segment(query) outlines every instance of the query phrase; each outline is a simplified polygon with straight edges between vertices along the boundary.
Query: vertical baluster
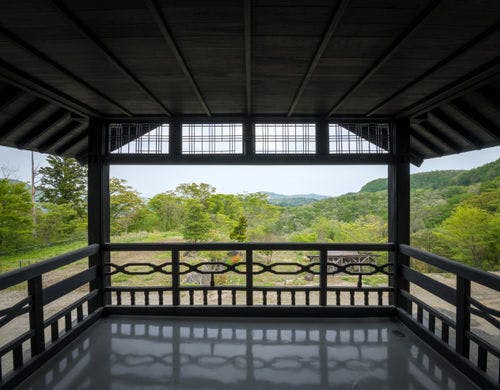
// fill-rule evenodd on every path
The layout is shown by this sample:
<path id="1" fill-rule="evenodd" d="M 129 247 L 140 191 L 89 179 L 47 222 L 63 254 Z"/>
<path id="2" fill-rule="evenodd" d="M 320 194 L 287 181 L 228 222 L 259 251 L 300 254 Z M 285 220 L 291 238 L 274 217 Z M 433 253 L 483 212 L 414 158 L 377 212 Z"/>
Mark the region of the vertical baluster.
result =
<path id="1" fill-rule="evenodd" d="M 281 304 L 281 290 L 276 290 L 277 298 L 277 305 L 280 306 Z"/>
<path id="2" fill-rule="evenodd" d="M 485 372 L 487 371 L 487 350 L 480 345 L 478 345 L 478 362 L 477 364 L 479 369 Z"/>
<path id="3" fill-rule="evenodd" d="M 51 338 L 52 342 L 53 342 L 58 339 L 59 335 L 59 332 L 58 319 L 51 324 Z"/>
<path id="4" fill-rule="evenodd" d="M 310 305 L 310 292 L 311 291 L 307 290 L 305 292 L 305 305 L 308 306 Z"/>
<path id="5" fill-rule="evenodd" d="M 355 293 L 352 289 L 350 292 L 349 290 L 350 296 L 350 305 L 353 306 L 355 305 Z"/>
<path id="6" fill-rule="evenodd" d="M 429 313 L 429 329 L 433 334 L 435 331 L 435 316 L 433 314 Z"/>
<path id="7" fill-rule="evenodd" d="M 163 292 L 162 290 L 158 290 L 158 299 L 159 305 L 163 305 Z"/>
<path id="8" fill-rule="evenodd" d="M 15 371 L 23 366 L 23 360 L 22 343 L 20 343 L 14 347 L 12 351 L 13 355 L 13 367 Z"/>
<path id="9" fill-rule="evenodd" d="M 117 303 L 117 305 L 122 305 L 122 296 L 121 291 L 116 291 Z"/>
<path id="10" fill-rule="evenodd" d="M 131 299 L 131 305 L 135 305 L 136 304 L 135 301 L 135 291 L 131 291 L 130 293 Z"/>
<path id="11" fill-rule="evenodd" d="M 364 291 L 364 305 L 368 306 L 369 304 L 369 291 Z"/>
<path id="12" fill-rule="evenodd" d="M 179 251 L 174 249 L 171 253 L 172 265 L 172 305 L 177 307 L 180 303 L 180 293 L 179 289 L 180 285 L 179 256 Z"/>
<path id="13" fill-rule="evenodd" d="M 339 306 L 341 305 L 341 292 L 338 290 L 335 291 L 336 295 L 336 305 Z"/>
<path id="14" fill-rule="evenodd" d="M 207 289 L 204 289 L 203 292 L 203 305 L 208 305 L 208 293 Z"/>
<path id="15" fill-rule="evenodd" d="M 262 293 L 263 291 L 263 305 L 266 306 L 267 304 L 267 290 L 263 290 Z"/>
<path id="16" fill-rule="evenodd" d="M 251 250 L 246 250 L 246 301 L 246 305 L 250 306 L 253 305 L 253 251 Z"/>
<path id="17" fill-rule="evenodd" d="M 470 292 L 470 282 L 471 281 L 457 275 L 456 292 L 456 352 L 467 358 L 469 357 L 469 340 L 467 333 L 470 329 L 470 306 L 469 302 Z"/>
<path id="18" fill-rule="evenodd" d="M 237 301 L 236 300 L 237 297 L 236 293 L 237 293 L 236 289 L 232 289 L 231 292 L 232 300 L 232 304 L 233 306 L 236 305 Z"/>
<path id="19" fill-rule="evenodd" d="M 79 322 L 83 321 L 83 306 L 81 305 L 80 304 L 77 308 L 77 321 Z"/>
<path id="20" fill-rule="evenodd" d="M 327 260 L 328 262 L 327 250 L 320 250 L 320 272 L 319 285 L 320 289 L 319 296 L 319 303 L 322 307 L 327 305 L 327 266 L 328 268 Z"/>
<path id="21" fill-rule="evenodd" d="M 422 324 L 423 322 L 423 308 L 421 306 L 417 306 L 417 321 Z"/>
<path id="22" fill-rule="evenodd" d="M 144 301 L 146 306 L 150 305 L 149 304 L 149 291 L 144 291 Z"/>
<path id="23" fill-rule="evenodd" d="M 194 290 L 189 290 L 189 305 L 194 305 Z"/>
<path id="24" fill-rule="evenodd" d="M 295 306 L 296 302 L 295 295 L 295 290 L 292 290 L 291 293 L 291 305 L 294 306 Z"/>
<path id="25" fill-rule="evenodd" d="M 442 321 L 441 337 L 444 343 L 445 342 L 447 345 L 449 342 L 449 326 L 447 323 L 443 322 Z"/>
<path id="26" fill-rule="evenodd" d="M 219 307 L 221 304 L 222 306 L 222 291 L 223 290 L 219 289 L 215 292 L 217 292 L 217 297 Z"/>
<path id="27" fill-rule="evenodd" d="M 381 291 L 379 291 L 377 292 L 378 296 L 378 305 L 381 306 L 383 305 L 383 292 Z"/>
<path id="28" fill-rule="evenodd" d="M 72 328 L 72 323 L 71 312 L 65 315 L 65 328 L 66 332 L 69 332 Z"/>

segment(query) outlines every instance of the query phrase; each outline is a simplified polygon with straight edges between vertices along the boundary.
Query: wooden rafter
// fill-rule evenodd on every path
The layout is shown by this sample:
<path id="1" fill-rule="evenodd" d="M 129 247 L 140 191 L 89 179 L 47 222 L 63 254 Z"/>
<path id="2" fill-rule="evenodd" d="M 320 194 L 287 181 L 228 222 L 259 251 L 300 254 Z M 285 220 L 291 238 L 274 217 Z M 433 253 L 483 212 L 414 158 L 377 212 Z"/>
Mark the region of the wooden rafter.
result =
<path id="1" fill-rule="evenodd" d="M 328 113 L 328 116 L 333 115 L 349 96 L 353 93 L 362 85 L 374 74 L 379 70 L 381 66 L 387 62 L 392 56 L 406 41 L 411 35 L 442 1 L 440 0 L 430 0 L 426 6 L 395 40 L 391 44 L 375 61 L 371 66 L 337 101 L 332 107 Z"/>
<path id="2" fill-rule="evenodd" d="M 158 104 L 166 115 L 171 116 L 170 112 L 163 102 L 123 64 L 109 48 L 95 35 L 93 31 L 84 24 L 64 3 L 59 0 L 51 0 L 52 3 L 63 17 L 68 21 L 90 42 L 96 47 L 103 56 L 123 74 L 126 76 L 153 101 Z"/>
<path id="3" fill-rule="evenodd" d="M 446 128 L 447 130 L 464 139 L 470 144 L 480 149 L 483 146 L 480 140 L 471 132 L 467 130 L 458 122 L 453 118 L 448 115 L 441 110 L 436 109 L 428 113 L 427 118 L 428 122 L 439 125 Z"/>
<path id="4" fill-rule="evenodd" d="M 12 118 L 4 125 L 0 129 L 0 142 L 5 140 L 8 137 L 14 132 L 33 118 L 41 113 L 49 107 L 49 103 L 44 100 L 37 98 L 25 107 L 17 114 Z"/>
<path id="5" fill-rule="evenodd" d="M 191 71 L 188 66 L 187 63 L 171 33 L 161 8 L 156 0 L 144 0 L 164 39 L 172 52 L 194 92 L 207 115 L 211 116 L 211 112 L 204 97 L 203 96 L 199 87 L 193 76 Z"/>
<path id="6" fill-rule="evenodd" d="M 63 109 L 59 109 L 45 120 L 32 129 L 24 136 L 15 143 L 18 148 L 24 148 L 30 145 L 41 137 L 46 132 L 63 123 L 69 119 L 70 115 L 67 111 Z"/>
<path id="7" fill-rule="evenodd" d="M 480 128 L 484 132 L 496 140 L 500 140 L 500 128 L 494 123 L 487 118 L 478 110 L 464 100 L 462 99 L 457 99 L 449 104 L 454 110 L 458 112 L 469 121 L 473 123 Z"/>
<path id="8" fill-rule="evenodd" d="M 291 116 L 297 105 L 311 77 L 330 41 L 348 5 L 350 0 L 341 0 L 338 4 L 330 20 L 328 27 L 323 36 L 310 63 L 298 89 L 295 94 L 287 114 L 287 116 Z"/>
<path id="9" fill-rule="evenodd" d="M 63 154 L 81 142 L 88 137 L 88 133 L 86 129 L 82 129 L 84 130 L 79 134 L 78 134 L 67 141 L 61 146 L 56 149 L 55 152 L 56 155 L 61 155 Z"/>
<path id="10" fill-rule="evenodd" d="M 425 121 L 418 125 L 416 125 L 421 127 L 425 132 L 429 134 L 440 142 L 445 145 L 456 153 L 460 153 L 464 149 L 452 139 L 444 134 L 439 130 L 433 124 L 428 121 Z"/>
<path id="11" fill-rule="evenodd" d="M 423 80 L 449 64 L 458 57 L 462 55 L 493 34 L 493 33 L 498 32 L 500 25 L 500 21 L 498 21 L 483 31 L 472 39 L 461 46 L 446 57 L 420 75 L 406 84 L 381 102 L 369 110 L 365 115 L 370 116 L 374 114 L 391 101 Z"/>
<path id="12" fill-rule="evenodd" d="M 80 122 L 72 121 L 66 125 L 61 129 L 47 139 L 36 148 L 38 151 L 45 152 L 50 151 L 59 141 L 67 136 L 67 135 L 72 133 L 79 128 L 83 126 Z"/>
<path id="13" fill-rule="evenodd" d="M 8 85 L 1 91 L 0 92 L 0 110 L 1 110 L 5 107 L 9 106 L 11 104 L 20 97 L 24 95 L 24 91 L 10 85 Z"/>
<path id="14" fill-rule="evenodd" d="M 421 135 L 418 131 L 418 129 L 415 129 L 414 125 L 412 125 L 412 131 L 410 136 L 422 145 L 433 153 L 438 156 L 440 156 L 444 155 L 444 150 L 443 150 L 438 146 L 431 142 L 426 138 Z"/>
<path id="15" fill-rule="evenodd" d="M 30 44 L 0 24 L 0 32 L 11 41 L 28 52 L 35 57 L 56 69 L 70 79 L 99 96 L 125 115 L 130 116 L 134 115 L 130 111 L 98 89 L 81 78 L 54 60 L 47 55 Z"/>

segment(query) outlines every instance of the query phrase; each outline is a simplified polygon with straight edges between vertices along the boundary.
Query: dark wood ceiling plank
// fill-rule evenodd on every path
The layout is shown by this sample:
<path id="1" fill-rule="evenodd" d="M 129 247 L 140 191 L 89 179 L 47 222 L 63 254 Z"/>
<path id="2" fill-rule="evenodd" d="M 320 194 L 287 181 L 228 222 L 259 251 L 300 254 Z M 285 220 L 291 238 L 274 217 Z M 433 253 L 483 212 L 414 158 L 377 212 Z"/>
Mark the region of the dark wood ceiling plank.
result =
<path id="1" fill-rule="evenodd" d="M 246 112 L 248 116 L 252 114 L 252 105 L 251 82 L 251 20 L 251 0 L 245 0 L 244 5 L 244 41 L 245 63 L 245 71 L 246 105 Z"/>
<path id="2" fill-rule="evenodd" d="M 430 141 L 421 134 L 416 126 L 412 124 L 411 127 L 412 130 L 410 136 L 413 138 L 427 149 L 429 150 L 437 156 L 441 156 L 445 154 L 445 151 Z"/>
<path id="3" fill-rule="evenodd" d="M 490 106 L 496 107 L 499 111 L 500 109 L 500 94 L 490 88 L 483 88 L 475 92 L 479 93 L 479 95 L 487 101 Z"/>
<path id="4" fill-rule="evenodd" d="M 439 109 L 436 109 L 428 113 L 427 119 L 430 123 L 437 124 L 445 128 L 449 131 L 464 139 L 467 142 L 477 148 L 483 147 L 482 142 L 472 133 L 474 132 L 469 131 L 456 120 Z"/>
<path id="5" fill-rule="evenodd" d="M 365 73 L 342 95 L 332 107 L 328 113 L 328 116 L 333 115 L 352 93 L 356 92 L 358 88 L 380 69 L 406 41 L 421 24 L 441 2 L 441 0 L 430 0 L 422 11 L 420 11 L 416 17 L 405 29 L 375 61 Z"/>
<path id="6" fill-rule="evenodd" d="M 84 116 L 91 116 L 102 117 L 103 114 L 91 107 L 86 105 L 70 96 L 23 71 L 17 68 L 0 58 L 0 79 L 6 82 L 31 93 L 57 105 Z"/>
<path id="7" fill-rule="evenodd" d="M 59 109 L 51 115 L 45 120 L 32 129 L 18 141 L 16 143 L 17 148 L 25 148 L 30 145 L 44 135 L 45 132 L 49 132 L 55 127 L 60 125 L 66 121 L 70 118 L 70 113 L 63 109 Z"/>
<path id="8" fill-rule="evenodd" d="M 448 104 L 456 111 L 457 111 L 469 121 L 473 123 L 481 129 L 485 133 L 497 141 L 500 140 L 500 128 L 494 123 L 487 118 L 478 110 L 462 99 L 458 99 Z"/>
<path id="9" fill-rule="evenodd" d="M 500 56 L 498 56 L 459 78 L 451 82 L 432 93 L 396 113 L 394 117 L 405 117 L 422 115 L 444 103 L 464 95 L 471 90 L 476 89 L 484 85 L 492 82 L 500 78 Z"/>
<path id="10" fill-rule="evenodd" d="M 462 55 L 499 30 L 500 26 L 500 20 L 495 23 L 470 40 L 433 66 L 411 81 L 369 110 L 365 115 L 369 117 L 377 112 L 391 101 L 423 80 L 444 67 L 449 64 L 458 57 Z"/>
<path id="11" fill-rule="evenodd" d="M 67 77 L 100 97 L 117 109 L 119 111 L 130 117 L 134 115 L 130 111 L 98 89 L 81 78 L 54 60 L 47 55 L 30 44 L 0 24 L 0 33 L 7 37 L 11 41 L 28 52 L 32 55 L 56 69 Z"/>
<path id="12" fill-rule="evenodd" d="M 463 148 L 451 138 L 444 134 L 436 127 L 428 121 L 425 121 L 419 124 L 426 132 L 435 138 L 440 142 L 445 145 L 456 153 L 459 153 L 463 151 Z"/>
<path id="13" fill-rule="evenodd" d="M 50 151 L 59 141 L 67 136 L 67 135 L 72 133 L 84 125 L 76 121 L 72 121 L 66 125 L 55 133 L 42 143 L 36 148 L 38 151 L 46 153 Z"/>
<path id="14" fill-rule="evenodd" d="M 144 1 L 160 31 L 163 37 L 173 54 L 175 58 L 192 88 L 203 109 L 208 116 L 210 116 L 211 112 L 204 97 L 203 96 L 199 87 L 188 65 L 171 33 L 164 15 L 161 8 L 156 0 L 144 0 Z"/>
<path id="15" fill-rule="evenodd" d="M 331 39 L 335 31 L 341 20 L 350 0 L 341 0 L 338 4 L 331 18 L 328 26 L 312 59 L 298 89 L 295 94 L 286 116 L 291 116 L 293 113 L 310 79 L 319 62 Z"/>
<path id="16" fill-rule="evenodd" d="M 83 129 L 83 131 L 79 134 L 73 137 L 55 150 L 55 154 L 58 155 L 62 155 L 82 141 L 89 136 L 88 135 L 87 129 Z"/>
<path id="17" fill-rule="evenodd" d="M 9 85 L 8 85 L 0 91 L 0 111 L 4 108 L 8 106 L 18 99 L 20 97 L 24 95 L 24 91 L 21 90 L 13 86 Z"/>
<path id="18" fill-rule="evenodd" d="M 90 42 L 100 51 L 107 60 L 117 68 L 120 72 L 126 76 L 153 101 L 158 104 L 166 115 L 171 116 L 170 111 L 156 95 L 130 71 L 102 41 L 60 0 L 51 0 L 52 3 L 63 17 L 69 22 Z"/>
<path id="19" fill-rule="evenodd" d="M 45 110 L 50 106 L 48 102 L 42 99 L 37 98 L 26 106 L 20 112 L 15 115 L 3 125 L 0 129 L 0 142 L 4 141 L 8 137 L 22 126 Z"/>

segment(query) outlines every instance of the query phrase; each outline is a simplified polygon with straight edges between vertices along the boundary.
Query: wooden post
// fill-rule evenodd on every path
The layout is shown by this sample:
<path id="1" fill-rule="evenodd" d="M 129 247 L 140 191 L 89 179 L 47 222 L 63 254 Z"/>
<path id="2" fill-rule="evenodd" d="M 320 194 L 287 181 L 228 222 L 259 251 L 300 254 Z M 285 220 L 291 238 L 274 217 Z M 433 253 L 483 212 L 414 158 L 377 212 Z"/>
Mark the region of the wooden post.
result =
<path id="1" fill-rule="evenodd" d="M 34 333 L 31 339 L 31 351 L 32 357 L 44 351 L 45 347 L 44 328 L 43 299 L 42 277 L 41 275 L 28 280 L 28 293 L 31 298 L 29 317 L 30 328 Z"/>
<path id="2" fill-rule="evenodd" d="M 389 262 L 393 265 L 394 275 L 389 278 L 389 285 L 394 287 L 394 296 L 390 299 L 390 303 L 402 308 L 410 313 L 412 304 L 408 302 L 398 293 L 402 290 L 409 291 L 409 282 L 404 279 L 401 274 L 401 265 L 409 265 L 409 257 L 401 253 L 399 249 L 399 245 L 404 244 L 409 244 L 410 234 L 410 178 L 409 159 L 410 125 L 409 119 L 405 118 L 393 123 L 391 127 L 391 161 L 388 167 L 388 210 L 389 242 L 395 243 L 395 251 L 389 254 Z"/>
<path id="3" fill-rule="evenodd" d="M 322 118 L 316 122 L 316 153 L 319 155 L 329 155 L 329 123 L 327 118 Z"/>
<path id="4" fill-rule="evenodd" d="M 255 139 L 254 124 L 251 119 L 247 118 L 243 123 L 243 129 L 244 155 L 247 156 L 251 156 L 255 154 Z"/>
<path id="5" fill-rule="evenodd" d="M 246 305 L 250 306 L 253 305 L 253 254 L 252 250 L 246 250 L 246 301 Z"/>
<path id="6" fill-rule="evenodd" d="M 327 265 L 328 257 L 328 250 L 320 250 L 320 272 L 319 285 L 320 289 L 319 296 L 319 303 L 322 307 L 327 305 L 327 273 L 328 263 Z"/>
<path id="7" fill-rule="evenodd" d="M 89 244 L 94 244 L 96 243 L 101 245 L 100 251 L 95 255 L 89 257 L 89 267 L 96 266 L 98 276 L 96 280 L 90 282 L 90 291 L 95 289 L 99 290 L 99 295 L 94 299 L 89 302 L 89 315 L 99 307 L 111 303 L 110 294 L 106 293 L 106 287 L 110 285 L 110 276 L 105 276 L 106 265 L 109 261 L 109 253 L 104 252 L 103 244 L 110 242 L 110 218 L 109 209 L 110 205 L 109 196 L 109 165 L 104 161 L 104 157 L 107 152 L 106 145 L 107 126 L 103 121 L 94 118 L 89 119 L 89 146 L 88 169 L 88 236 Z"/>
<path id="8" fill-rule="evenodd" d="M 180 157 L 182 154 L 182 124 L 180 120 L 174 118 L 169 121 L 169 154 L 176 157 Z"/>
<path id="9" fill-rule="evenodd" d="M 180 279 L 179 268 L 180 254 L 178 250 L 173 250 L 171 255 L 172 267 L 171 266 L 172 272 L 172 306 L 180 306 L 180 293 L 179 289 L 180 285 Z"/>
<path id="10" fill-rule="evenodd" d="M 456 352 L 467 358 L 469 357 L 469 340 L 467 333 L 470 329 L 470 306 L 469 302 L 471 283 L 471 281 L 457 275 L 456 292 Z"/>

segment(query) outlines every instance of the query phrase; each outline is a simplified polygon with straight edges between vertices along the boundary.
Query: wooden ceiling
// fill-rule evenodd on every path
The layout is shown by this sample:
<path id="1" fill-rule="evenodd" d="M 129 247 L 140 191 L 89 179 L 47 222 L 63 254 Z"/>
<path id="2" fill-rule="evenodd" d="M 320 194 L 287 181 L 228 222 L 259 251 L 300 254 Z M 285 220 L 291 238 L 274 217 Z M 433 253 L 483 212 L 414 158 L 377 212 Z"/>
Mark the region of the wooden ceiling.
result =
<path id="1" fill-rule="evenodd" d="M 205 116 L 350 117 L 373 118 L 412 117 L 412 152 L 423 159 L 500 144 L 500 2 L 496 0 L 431 1 L 417 0 L 303 0 L 232 0 L 2 0 L 0 5 L 0 144 L 70 156 L 84 156 L 87 146 L 86 127 L 89 116 L 109 118 L 161 117 L 193 115 Z"/>

